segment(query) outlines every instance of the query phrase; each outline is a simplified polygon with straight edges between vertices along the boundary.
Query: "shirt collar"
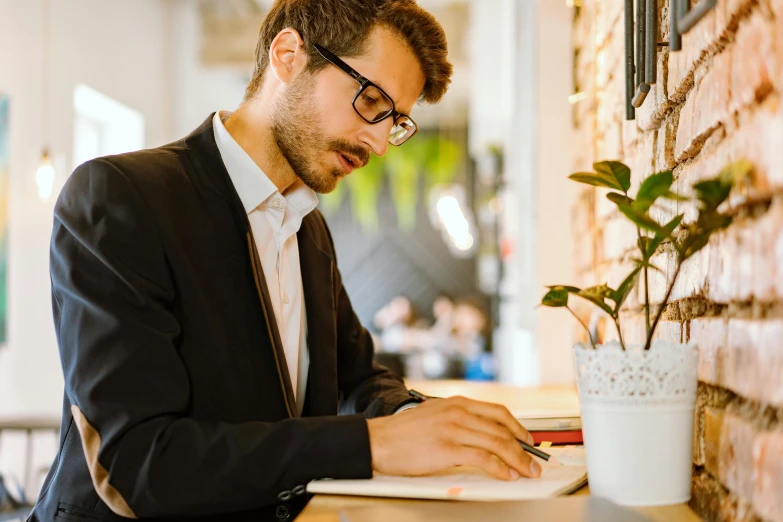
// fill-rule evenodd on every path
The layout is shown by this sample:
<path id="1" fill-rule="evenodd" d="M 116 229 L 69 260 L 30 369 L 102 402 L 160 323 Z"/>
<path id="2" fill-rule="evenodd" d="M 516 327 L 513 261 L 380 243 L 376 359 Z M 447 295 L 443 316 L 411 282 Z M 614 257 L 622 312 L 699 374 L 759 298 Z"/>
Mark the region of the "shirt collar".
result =
<path id="1" fill-rule="evenodd" d="M 223 123 L 220 110 L 213 116 L 213 126 L 216 143 L 224 164 L 247 213 L 251 212 L 278 192 L 277 187 L 228 132 Z M 286 191 L 286 201 L 295 211 L 303 216 L 315 209 L 319 201 L 314 191 L 305 185 L 300 179 Z"/>

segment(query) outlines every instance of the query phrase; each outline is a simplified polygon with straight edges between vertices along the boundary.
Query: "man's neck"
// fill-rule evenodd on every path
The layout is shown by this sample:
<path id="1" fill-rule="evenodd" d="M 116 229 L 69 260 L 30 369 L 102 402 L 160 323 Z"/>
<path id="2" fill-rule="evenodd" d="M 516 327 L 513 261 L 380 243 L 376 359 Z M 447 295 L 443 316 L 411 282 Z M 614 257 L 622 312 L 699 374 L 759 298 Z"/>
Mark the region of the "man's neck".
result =
<path id="1" fill-rule="evenodd" d="M 243 104 L 223 122 L 227 131 L 232 137 L 274 184 L 278 190 L 282 194 L 297 181 L 297 177 L 275 143 L 272 133 L 269 115 L 256 104 Z"/>

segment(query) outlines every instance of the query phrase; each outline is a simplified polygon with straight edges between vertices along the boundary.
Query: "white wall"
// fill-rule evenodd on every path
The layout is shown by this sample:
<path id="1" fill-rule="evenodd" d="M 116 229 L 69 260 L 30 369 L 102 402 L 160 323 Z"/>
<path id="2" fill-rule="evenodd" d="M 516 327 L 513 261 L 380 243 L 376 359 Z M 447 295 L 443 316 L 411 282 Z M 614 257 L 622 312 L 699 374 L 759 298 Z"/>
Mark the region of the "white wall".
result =
<path id="1" fill-rule="evenodd" d="M 575 192 L 567 179 L 571 162 L 571 107 L 567 99 L 572 90 L 572 61 L 570 39 L 572 10 L 561 1 L 482 0 L 471 3 L 473 88 L 470 114 L 471 150 L 478 153 L 489 143 L 503 144 L 505 152 L 507 190 L 501 221 L 513 244 L 513 254 L 504 264 L 504 279 L 501 285 L 504 298 L 500 306 L 500 326 L 494 334 L 500 381 L 518 385 L 573 383 L 573 365 L 570 352 L 572 328 L 568 318 L 558 310 L 536 309 L 545 285 L 569 281 L 572 276 L 571 256 L 570 209 Z"/>
<path id="2" fill-rule="evenodd" d="M 537 142 L 535 163 L 536 177 L 536 274 L 535 299 L 538 303 L 543 295 L 545 285 L 571 284 L 574 276 L 572 258 L 571 208 L 576 194 L 575 183 L 567 179 L 572 165 L 573 138 L 571 112 L 568 96 L 573 93 L 571 31 L 573 11 L 564 1 L 538 0 L 537 5 L 536 69 L 535 80 L 537 85 L 536 108 L 536 130 Z M 536 312 L 536 335 L 540 365 L 540 382 L 555 384 L 572 384 L 574 379 L 574 367 L 571 352 L 574 328 L 573 317 L 563 310 L 540 307 Z"/>
<path id="3" fill-rule="evenodd" d="M 0 0 L 0 90 L 10 96 L 11 124 L 10 160 L 11 164 L 10 198 L 9 339 L 7 346 L 0 348 L 0 417 L 23 414 L 59 416 L 62 405 L 62 377 L 52 318 L 49 270 L 49 246 L 55 197 L 45 203 L 38 198 L 34 178 L 43 145 L 42 120 L 42 70 L 43 0 Z M 72 168 L 73 134 L 73 91 L 78 82 L 86 84 L 142 113 L 146 120 L 147 146 L 156 146 L 172 139 L 170 88 L 172 70 L 169 63 L 168 3 L 158 0 L 109 1 L 101 0 L 51 0 L 51 51 L 50 92 L 51 149 L 59 170 L 55 185 L 55 195 Z M 4 438 L 0 458 L 0 470 L 12 459 L 20 456 Z"/>
<path id="4" fill-rule="evenodd" d="M 172 46 L 173 80 L 173 115 L 174 129 L 178 137 L 185 136 L 196 128 L 213 112 L 219 110 L 235 110 L 241 102 L 252 71 L 252 66 L 246 71 L 229 68 L 203 68 L 199 62 L 199 56 L 202 43 L 200 36 L 200 22 L 197 2 L 192 0 L 170 0 L 172 18 L 175 22 L 172 26 L 171 40 Z"/>

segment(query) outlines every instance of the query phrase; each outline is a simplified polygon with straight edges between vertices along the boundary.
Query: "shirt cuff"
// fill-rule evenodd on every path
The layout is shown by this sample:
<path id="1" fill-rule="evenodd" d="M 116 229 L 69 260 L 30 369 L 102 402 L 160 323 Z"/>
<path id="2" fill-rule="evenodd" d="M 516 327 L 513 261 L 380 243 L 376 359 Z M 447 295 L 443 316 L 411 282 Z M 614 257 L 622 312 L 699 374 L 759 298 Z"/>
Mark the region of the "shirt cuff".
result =
<path id="1" fill-rule="evenodd" d="M 397 409 L 394 413 L 395 414 L 417 407 L 420 403 L 407 403 Z"/>

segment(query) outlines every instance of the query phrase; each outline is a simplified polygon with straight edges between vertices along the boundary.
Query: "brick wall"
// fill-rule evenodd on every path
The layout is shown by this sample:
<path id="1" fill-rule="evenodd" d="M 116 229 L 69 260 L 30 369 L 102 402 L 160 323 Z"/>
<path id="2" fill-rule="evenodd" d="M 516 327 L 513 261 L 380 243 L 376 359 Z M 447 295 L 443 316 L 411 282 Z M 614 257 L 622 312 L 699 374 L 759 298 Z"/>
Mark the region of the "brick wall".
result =
<path id="1" fill-rule="evenodd" d="M 714 175 L 725 163 L 745 156 L 757 167 L 751 185 L 733 195 L 729 203 L 738 211 L 735 226 L 712 240 L 709 246 L 685 266 L 658 334 L 674 341 L 699 343 L 699 388 L 694 438 L 693 509 L 706 520 L 783 521 L 783 104 L 783 0 L 718 0 L 717 6 L 683 38 L 683 51 L 669 53 L 664 47 L 658 54 L 658 81 L 633 121 L 625 121 L 624 46 L 623 0 L 584 0 L 574 17 L 575 88 L 588 94 L 587 99 L 574 105 L 573 117 L 579 138 L 574 170 L 590 170 L 593 160 L 618 159 L 632 167 L 634 188 L 652 172 L 673 169 L 677 189 L 684 192 L 695 180 Z M 635 231 L 622 220 L 601 192 L 585 187 L 572 210 L 577 283 L 585 286 L 605 282 L 616 286 L 628 271 L 628 258 L 635 241 Z M 645 333 L 638 291 L 623 314 L 625 340 L 641 342 Z M 673 272 L 673 260 L 666 252 L 653 261 L 667 273 L 651 280 L 651 299 L 661 302 L 666 280 Z M 660 42 L 668 41 L 668 1 L 660 0 Z M 658 211 L 661 221 L 685 211 L 687 220 L 695 211 L 680 204 Z M 612 329 L 606 328 L 605 338 L 613 337 Z"/>

